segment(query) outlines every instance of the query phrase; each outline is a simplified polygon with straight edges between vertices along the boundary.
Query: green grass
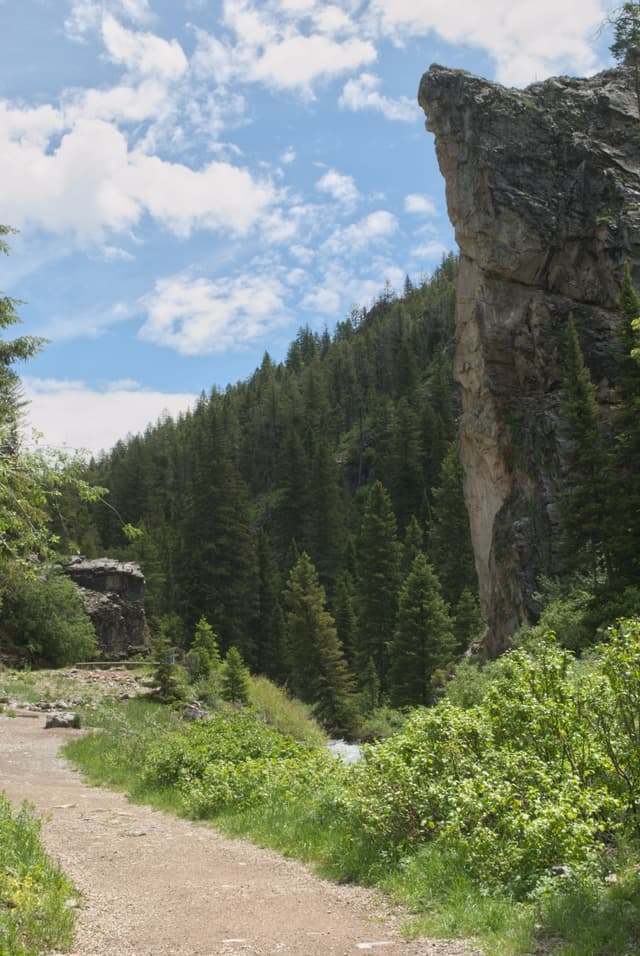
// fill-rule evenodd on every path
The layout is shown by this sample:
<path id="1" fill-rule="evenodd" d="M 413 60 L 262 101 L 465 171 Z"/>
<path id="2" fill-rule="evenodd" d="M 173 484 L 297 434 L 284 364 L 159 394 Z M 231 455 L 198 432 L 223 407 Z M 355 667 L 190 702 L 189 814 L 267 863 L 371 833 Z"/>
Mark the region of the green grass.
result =
<path id="1" fill-rule="evenodd" d="M 296 740 L 311 746 L 323 746 L 328 740 L 326 733 L 312 717 L 309 708 L 299 700 L 289 697 L 285 691 L 264 677 L 252 677 L 250 681 L 249 694 L 250 704 L 258 716 L 267 724 L 282 733 L 290 735 Z"/>
<path id="2" fill-rule="evenodd" d="M 82 713 L 82 725 L 92 731 L 82 737 L 69 741 L 63 750 L 68 759 L 85 774 L 88 782 L 96 786 L 104 785 L 128 794 L 134 802 L 146 803 L 158 808 L 179 812 L 180 800 L 176 791 L 150 786 L 140 773 L 146 754 L 163 734 L 175 729 L 179 725 L 175 713 L 165 706 L 143 698 L 139 698 L 124 702 L 105 700 L 96 708 Z"/>
<path id="3" fill-rule="evenodd" d="M 72 942 L 75 921 L 74 904 L 77 900 L 77 894 L 71 884 L 45 854 L 39 839 L 40 823 L 32 818 L 26 805 L 16 812 L 4 795 L 0 793 L 0 956 L 37 956 L 54 948 L 66 948 Z"/>

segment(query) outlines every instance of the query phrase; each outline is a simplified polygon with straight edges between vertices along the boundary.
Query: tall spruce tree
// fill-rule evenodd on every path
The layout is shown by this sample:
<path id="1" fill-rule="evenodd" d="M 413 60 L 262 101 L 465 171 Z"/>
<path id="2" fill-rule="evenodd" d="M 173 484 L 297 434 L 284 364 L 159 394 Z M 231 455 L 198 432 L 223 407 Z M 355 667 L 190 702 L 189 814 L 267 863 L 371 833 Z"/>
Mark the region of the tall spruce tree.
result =
<path id="1" fill-rule="evenodd" d="M 220 669 L 221 659 L 217 640 L 214 630 L 205 618 L 201 617 L 197 622 L 191 648 L 198 658 L 195 667 L 198 678 L 207 679 Z"/>
<path id="2" fill-rule="evenodd" d="M 253 644 L 255 648 L 256 664 L 257 671 L 276 681 L 283 680 L 286 674 L 285 663 L 285 633 L 284 615 L 280 600 L 281 583 L 275 564 L 269 539 L 265 531 L 260 530 L 257 541 L 258 577 L 257 610 L 254 625 Z"/>
<path id="3" fill-rule="evenodd" d="M 396 630 L 392 650 L 392 660 L 390 672 L 391 701 L 396 706 L 413 706 L 426 705 L 432 702 L 434 694 L 432 679 L 438 670 L 453 660 L 455 649 L 455 640 L 451 618 L 436 575 L 424 554 L 418 554 L 400 592 Z"/>
<path id="4" fill-rule="evenodd" d="M 388 688 L 389 645 L 393 637 L 400 580 L 400 567 L 401 549 L 397 537 L 397 525 L 389 494 L 380 482 L 375 482 L 371 488 L 363 516 L 358 547 L 358 574 L 357 591 L 358 637 L 356 658 L 359 672 L 363 674 L 372 658 L 383 694 Z"/>
<path id="5" fill-rule="evenodd" d="M 249 689 L 250 685 L 249 672 L 237 647 L 231 646 L 227 652 L 221 672 L 222 680 L 222 697 L 229 702 L 244 705 L 249 702 Z"/>
<path id="6" fill-rule="evenodd" d="M 337 633 L 350 666 L 355 664 L 355 651 L 357 636 L 357 620 L 355 608 L 355 588 L 352 576 L 348 571 L 343 571 L 338 578 L 333 599 L 334 615 Z"/>
<path id="7" fill-rule="evenodd" d="M 438 487 L 433 490 L 434 500 L 430 530 L 429 557 L 440 580 L 444 597 L 451 606 L 456 604 L 464 588 L 470 588 L 474 593 L 477 589 L 477 580 L 467 511 L 463 491 L 463 472 L 456 444 L 452 442 L 449 446 L 441 467 Z"/>
<path id="8" fill-rule="evenodd" d="M 454 609 L 453 620 L 453 627 L 455 639 L 455 649 L 457 654 L 462 654 L 475 641 L 479 640 L 485 628 L 477 596 L 470 589 L 464 588 Z"/>
<path id="9" fill-rule="evenodd" d="M 348 669 L 342 646 L 338 638 L 334 620 L 326 607 L 326 594 L 318 578 L 316 570 L 307 554 L 303 553 L 289 575 L 286 591 L 288 657 L 290 668 L 289 683 L 292 691 L 304 701 L 313 705 L 316 715 L 332 733 L 352 737 L 358 728 L 353 679 Z"/>
<path id="10" fill-rule="evenodd" d="M 404 576 L 408 574 L 417 555 L 424 550 L 424 536 L 423 531 L 415 515 L 412 515 L 411 519 L 407 527 L 403 543 L 401 569 Z"/>
<path id="11" fill-rule="evenodd" d="M 612 531 L 609 498 L 611 473 L 610 458 L 605 445 L 600 412 L 595 389 L 588 369 L 585 365 L 575 324 L 570 316 L 567 327 L 565 374 L 562 391 L 562 410 L 567 440 L 563 455 L 563 479 L 560 503 L 563 551 L 567 565 L 572 568 L 591 571 L 596 585 L 601 568 L 611 575 L 610 539 Z"/>

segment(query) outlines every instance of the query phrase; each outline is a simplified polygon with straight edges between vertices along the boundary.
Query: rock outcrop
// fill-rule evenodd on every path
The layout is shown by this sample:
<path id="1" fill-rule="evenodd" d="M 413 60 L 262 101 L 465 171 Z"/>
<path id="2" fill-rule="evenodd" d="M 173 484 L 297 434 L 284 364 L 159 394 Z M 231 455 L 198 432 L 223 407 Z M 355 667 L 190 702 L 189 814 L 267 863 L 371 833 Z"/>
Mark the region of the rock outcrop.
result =
<path id="1" fill-rule="evenodd" d="M 559 414 L 564 328 L 572 312 L 588 366 L 605 403 L 615 376 L 611 345 L 624 260 L 628 260 L 637 278 L 640 249 L 640 126 L 632 66 L 609 71 L 587 79 L 555 78 L 518 90 L 508 89 L 466 73 L 433 65 L 422 79 L 418 99 L 427 116 L 427 129 L 435 133 L 437 156 L 446 184 L 448 209 L 460 251 L 456 375 L 462 389 L 461 451 L 482 604 L 488 623 L 486 654 L 494 657 L 521 623 L 536 619 L 535 589 L 539 575 L 557 569 L 557 483 L 560 442 Z"/>
<path id="2" fill-rule="evenodd" d="M 76 584 L 80 591 L 84 607 L 95 628 L 102 657 L 111 660 L 123 659 L 147 645 L 147 628 L 144 607 L 144 577 L 138 564 L 120 562 L 106 558 L 89 560 L 79 557 L 64 565 L 64 571 Z"/>

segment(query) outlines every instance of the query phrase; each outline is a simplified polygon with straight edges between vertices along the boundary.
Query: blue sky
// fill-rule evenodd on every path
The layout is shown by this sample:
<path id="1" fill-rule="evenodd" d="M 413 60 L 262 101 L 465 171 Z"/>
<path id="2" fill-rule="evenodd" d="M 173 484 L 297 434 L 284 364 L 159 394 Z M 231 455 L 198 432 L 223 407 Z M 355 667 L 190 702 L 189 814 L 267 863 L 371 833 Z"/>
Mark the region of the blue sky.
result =
<path id="1" fill-rule="evenodd" d="M 24 301 L 21 331 L 50 339 L 44 351 L 21 370 L 32 422 L 48 443 L 98 451 L 168 411 L 175 415 L 203 391 L 248 377 L 267 350 L 279 360 L 300 325 L 330 329 L 356 305 L 369 305 L 387 281 L 400 290 L 406 273 L 415 279 L 429 273 L 454 244 L 433 146 L 415 97 L 420 77 L 432 62 L 463 68 L 517 87 L 556 73 L 588 74 L 610 64 L 607 33 L 597 29 L 615 4 L 606 0 L 497 0 L 232 0 L 0 0 L 3 62 L 0 74 L 0 222 L 17 227 L 10 258 L 0 261 L 0 290 Z"/>

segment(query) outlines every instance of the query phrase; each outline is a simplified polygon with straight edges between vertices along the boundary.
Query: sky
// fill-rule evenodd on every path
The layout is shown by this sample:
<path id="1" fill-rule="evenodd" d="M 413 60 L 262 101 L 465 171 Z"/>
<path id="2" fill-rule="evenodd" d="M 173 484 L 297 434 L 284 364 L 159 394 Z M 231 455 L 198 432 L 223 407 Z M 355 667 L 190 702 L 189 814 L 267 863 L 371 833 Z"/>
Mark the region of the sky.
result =
<path id="1" fill-rule="evenodd" d="M 609 31 L 599 28 L 616 3 L 601 0 L 245 0 L 0 0 L 3 57 L 0 72 L 0 222 L 20 230 L 11 240 L 11 255 L 0 261 L 0 292 L 20 300 L 21 326 L 10 331 L 46 337 L 48 345 L 20 369 L 30 421 L 47 445 L 99 452 L 168 413 L 175 416 L 203 392 L 248 378 L 267 351 L 278 361 L 301 326 L 330 331 L 356 307 L 369 306 L 387 283 L 401 291 L 406 274 L 418 282 L 455 246 L 432 142 L 415 98 L 421 75 L 434 62 L 469 70 L 510 86 L 522 86 L 555 74 L 587 75 L 611 65 Z"/>

